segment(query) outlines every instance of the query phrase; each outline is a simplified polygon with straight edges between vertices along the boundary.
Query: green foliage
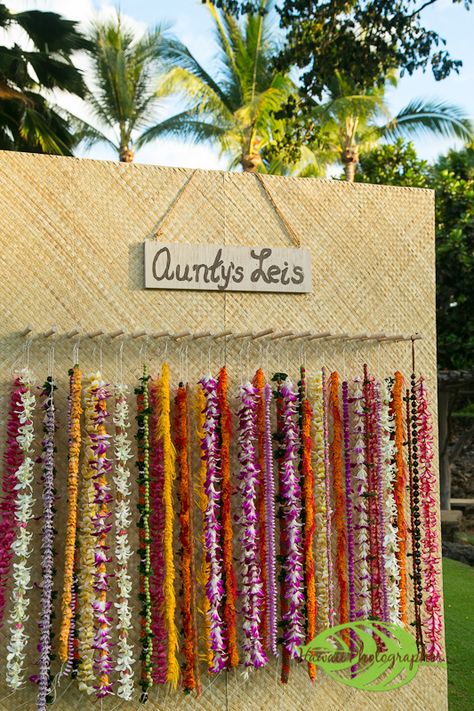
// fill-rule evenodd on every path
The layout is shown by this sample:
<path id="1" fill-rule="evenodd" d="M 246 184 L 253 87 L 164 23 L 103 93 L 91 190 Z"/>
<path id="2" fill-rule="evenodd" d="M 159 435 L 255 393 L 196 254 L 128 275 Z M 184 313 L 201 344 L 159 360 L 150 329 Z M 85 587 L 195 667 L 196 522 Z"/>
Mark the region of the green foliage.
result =
<path id="1" fill-rule="evenodd" d="M 438 359 L 441 367 L 454 368 L 473 367 L 474 363 L 474 149 L 469 147 L 462 151 L 450 151 L 447 156 L 440 159 L 434 167 L 432 185 L 436 191 L 436 209 L 437 231 L 436 245 L 437 257 L 437 312 L 438 334 Z"/>
<path id="2" fill-rule="evenodd" d="M 472 663 L 472 650 L 474 646 L 474 598 L 472 594 L 466 594 L 466 591 L 472 590 L 474 585 L 474 569 L 457 561 L 443 558 L 444 603 L 445 617 L 446 651 L 448 667 L 448 695 L 450 711 L 466 711 L 472 707 L 473 672 Z"/>
<path id="3" fill-rule="evenodd" d="M 302 70 L 302 81 L 304 92 L 313 97 L 321 97 L 336 70 L 347 76 L 356 74 L 359 87 L 370 87 L 384 82 L 387 74 L 395 68 L 412 75 L 415 70 L 430 68 L 438 81 L 461 67 L 461 62 L 452 58 L 444 47 L 445 42 L 439 34 L 424 27 L 422 20 L 422 10 L 438 1 L 436 0 L 335 0 L 282 0 L 277 7 L 282 28 L 287 32 L 287 42 L 278 55 L 277 66 L 281 72 L 295 65 Z M 254 11 L 260 6 L 257 0 L 215 0 L 216 6 L 234 13 Z M 464 0 L 465 8 L 469 7 L 472 0 Z"/>
<path id="4" fill-rule="evenodd" d="M 0 4 L 0 28 L 7 32 L 11 29 L 20 29 L 29 40 L 28 51 L 16 43 L 11 46 L 0 46 L 0 148 L 4 149 L 70 155 L 75 142 L 75 137 L 71 129 L 68 114 L 54 106 L 46 97 L 45 90 L 58 90 L 82 96 L 86 90 L 81 74 L 73 65 L 71 60 L 75 51 L 88 47 L 87 42 L 77 29 L 77 23 L 65 19 L 55 13 L 32 10 L 13 14 L 4 4 Z"/>
<path id="5" fill-rule="evenodd" d="M 212 4 L 207 4 L 214 22 L 217 50 L 212 73 L 207 72 L 187 48 L 180 41 L 169 41 L 165 51 L 165 58 L 171 68 L 161 84 L 159 94 L 163 96 L 174 94 L 184 102 L 185 110 L 148 129 L 139 141 L 143 143 L 166 135 L 178 136 L 197 141 L 208 140 L 218 143 L 223 154 L 229 155 L 230 168 L 240 166 L 249 171 L 266 171 L 264 159 L 265 151 L 281 133 L 282 127 L 276 115 L 292 94 L 296 93 L 296 88 L 287 74 L 275 70 L 273 61 L 277 51 L 270 17 L 266 12 L 247 15 L 240 21 L 231 15 L 217 11 Z M 270 0 L 261 0 L 261 10 L 268 10 L 271 4 Z"/>
<path id="6" fill-rule="evenodd" d="M 438 367 L 452 369 L 474 367 L 474 150 L 471 146 L 459 151 L 451 151 L 431 168 L 425 161 L 419 160 L 412 145 L 398 141 L 395 145 L 380 146 L 361 159 L 361 169 L 357 179 L 363 182 L 433 188 L 436 192 L 437 321 L 438 337 Z"/>
<path id="7" fill-rule="evenodd" d="M 395 143 L 380 145 L 367 154 L 362 154 L 356 179 L 359 182 L 424 188 L 429 186 L 430 179 L 430 169 L 427 162 L 418 158 L 413 143 L 397 139 Z"/>

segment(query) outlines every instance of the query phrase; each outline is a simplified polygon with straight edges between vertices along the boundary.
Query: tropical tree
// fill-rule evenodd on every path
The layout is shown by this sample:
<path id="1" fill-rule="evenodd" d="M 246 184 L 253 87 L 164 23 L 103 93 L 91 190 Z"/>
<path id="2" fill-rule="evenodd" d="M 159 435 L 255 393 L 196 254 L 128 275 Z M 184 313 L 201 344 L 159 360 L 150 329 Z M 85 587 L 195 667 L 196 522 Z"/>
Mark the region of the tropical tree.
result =
<path id="1" fill-rule="evenodd" d="M 172 67 L 161 83 L 159 91 L 160 96 L 176 95 L 184 104 L 183 110 L 147 129 L 139 139 L 140 145 L 164 136 L 176 136 L 198 141 L 211 141 L 219 146 L 222 154 L 229 156 L 229 168 L 241 167 L 246 172 L 266 171 L 262 153 L 272 141 L 280 123 L 274 115 L 297 89 L 289 76 L 274 69 L 273 62 L 277 49 L 270 14 L 271 0 L 261 0 L 259 12 L 247 15 L 240 21 L 227 13 L 218 11 L 211 3 L 206 3 L 213 20 L 218 50 L 211 73 L 207 72 L 186 46 L 176 40 L 168 42 L 165 50 L 166 60 Z"/>
<path id="2" fill-rule="evenodd" d="M 82 96 L 86 90 L 80 71 L 71 63 L 74 53 L 87 47 L 87 42 L 77 29 L 77 23 L 66 19 L 55 13 L 32 10 L 13 14 L 2 2 L 0 6 L 0 27 L 8 37 L 10 30 L 25 39 L 20 43 L 0 46 L 0 149 L 71 155 L 75 139 L 67 114 L 56 106 L 54 99 L 60 91 Z"/>
<path id="3" fill-rule="evenodd" d="M 377 86 L 365 91 L 359 90 L 352 80 L 346 78 L 335 72 L 324 101 L 313 106 L 312 117 L 320 128 L 318 139 L 313 149 L 327 164 L 339 162 L 343 165 L 345 176 L 348 181 L 353 181 L 361 154 L 372 150 L 380 141 L 415 136 L 423 133 L 460 138 L 468 141 L 473 133 L 472 124 L 459 107 L 439 100 L 427 101 L 420 99 L 414 99 L 394 117 L 391 117 L 386 98 L 386 87 L 396 85 L 396 79 L 392 74 L 384 86 Z"/>
<path id="4" fill-rule="evenodd" d="M 78 137 L 86 146 L 103 141 L 116 151 L 121 162 L 132 162 L 134 158 L 134 148 L 139 143 L 142 132 L 155 121 L 160 100 L 156 90 L 161 67 L 161 57 L 165 34 L 160 27 L 138 36 L 134 29 L 126 25 L 118 13 L 117 17 L 107 22 L 94 24 L 89 35 L 91 45 L 89 54 L 92 62 L 92 79 L 87 95 L 87 101 L 94 118 L 94 125 L 81 124 L 78 131 Z"/>

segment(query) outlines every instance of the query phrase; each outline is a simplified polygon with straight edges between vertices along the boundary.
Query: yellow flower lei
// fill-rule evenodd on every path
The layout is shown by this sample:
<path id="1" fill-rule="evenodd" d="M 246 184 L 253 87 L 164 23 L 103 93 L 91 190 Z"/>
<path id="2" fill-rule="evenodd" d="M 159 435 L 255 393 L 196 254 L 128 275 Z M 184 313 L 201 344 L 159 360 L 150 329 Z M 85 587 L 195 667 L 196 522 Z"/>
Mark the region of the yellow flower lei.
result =
<path id="1" fill-rule="evenodd" d="M 329 609 L 327 555 L 326 514 L 325 479 L 324 448 L 323 397 L 322 374 L 318 373 L 308 380 L 310 402 L 313 408 L 313 436 L 314 442 L 313 455 L 315 509 L 316 530 L 315 535 L 315 561 L 316 583 L 317 615 L 317 624 L 318 632 L 328 626 Z"/>

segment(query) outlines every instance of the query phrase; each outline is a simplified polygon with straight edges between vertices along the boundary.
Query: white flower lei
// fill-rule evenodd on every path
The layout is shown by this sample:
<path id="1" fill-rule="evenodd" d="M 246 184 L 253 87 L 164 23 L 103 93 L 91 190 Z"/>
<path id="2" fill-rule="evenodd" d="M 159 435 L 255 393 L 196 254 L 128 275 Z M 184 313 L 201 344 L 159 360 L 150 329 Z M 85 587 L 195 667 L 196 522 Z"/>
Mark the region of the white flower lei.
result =
<path id="1" fill-rule="evenodd" d="M 367 499 L 368 486 L 364 436 L 365 432 L 365 420 L 363 406 L 363 387 L 361 378 L 355 377 L 353 383 L 352 393 L 353 407 L 353 429 L 354 445 L 353 450 L 355 463 L 354 474 L 354 507 L 356 514 L 355 536 L 358 555 L 356 562 L 356 569 L 359 580 L 358 603 L 358 616 L 363 619 L 370 617 L 370 586 L 368 529 L 369 525 Z"/>
<path id="2" fill-rule="evenodd" d="M 28 642 L 28 636 L 25 631 L 25 623 L 28 619 L 27 613 L 30 600 L 26 594 L 31 587 L 31 567 L 28 567 L 28 559 L 32 551 L 30 546 L 33 534 L 27 529 L 28 523 L 33 517 L 34 500 L 32 491 L 34 462 L 32 448 L 34 437 L 33 415 L 35 407 L 36 399 L 31 390 L 32 378 L 30 372 L 26 370 L 20 374 L 20 380 L 26 391 L 20 395 L 20 408 L 18 412 L 20 424 L 17 441 L 22 451 L 23 460 L 16 472 L 17 483 L 14 488 L 18 491 L 15 513 L 15 519 L 17 527 L 16 537 L 11 547 L 15 556 L 12 569 L 13 587 L 11 596 L 12 604 L 9 620 L 11 626 L 10 637 L 7 647 L 6 668 L 6 681 L 8 686 L 14 689 L 21 687 L 25 680 L 24 675 L 25 648 Z"/>
<path id="3" fill-rule="evenodd" d="M 308 380 L 309 395 L 313 410 L 313 460 L 314 482 L 315 512 L 316 529 L 315 536 L 315 562 L 317 586 L 316 591 L 318 631 L 327 628 L 329 621 L 329 602 L 326 515 L 325 480 L 326 475 L 324 457 L 324 411 L 322 373 L 318 372 Z"/>
<path id="4" fill-rule="evenodd" d="M 399 588 L 400 574 L 397 557 L 398 547 L 398 536 L 396 524 L 397 516 L 397 509 L 394 494 L 394 483 L 396 476 L 394 431 L 394 421 L 389 409 L 391 396 L 389 381 L 384 379 L 381 383 L 381 419 L 382 433 L 381 448 L 383 463 L 382 475 L 383 479 L 384 503 L 384 516 L 385 528 L 384 535 L 385 557 L 385 564 L 387 575 L 387 586 L 389 617 L 391 623 L 401 624 L 400 615 L 400 592 Z"/>
<path id="5" fill-rule="evenodd" d="M 133 646 L 130 642 L 129 633 L 132 626 L 132 615 L 129 600 L 132 589 L 132 581 L 128 569 L 128 561 L 132 554 L 127 533 L 131 523 L 132 517 L 130 506 L 131 485 L 130 480 L 131 476 L 127 461 L 132 458 L 131 443 L 127 431 L 130 427 L 129 410 L 127 400 L 128 386 L 118 383 L 115 387 L 115 410 L 113 420 L 116 430 L 114 441 L 115 466 L 113 479 L 116 489 L 117 499 L 115 509 L 115 554 L 118 566 L 116 577 L 118 592 L 118 602 L 113 603 L 117 611 L 118 631 L 117 656 L 115 668 L 119 675 L 119 683 L 117 695 L 126 700 L 130 700 L 134 694 L 133 674 L 134 655 Z"/>

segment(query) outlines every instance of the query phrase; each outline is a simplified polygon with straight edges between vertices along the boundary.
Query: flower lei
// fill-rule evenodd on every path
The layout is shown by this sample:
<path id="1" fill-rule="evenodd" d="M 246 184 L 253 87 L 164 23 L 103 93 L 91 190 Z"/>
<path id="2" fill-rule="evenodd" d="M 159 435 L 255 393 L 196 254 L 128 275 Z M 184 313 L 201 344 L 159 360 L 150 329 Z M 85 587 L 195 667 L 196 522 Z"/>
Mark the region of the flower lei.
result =
<path id="1" fill-rule="evenodd" d="M 130 506 L 131 488 L 130 481 L 131 475 L 128 463 L 132 456 L 131 449 L 131 442 L 128 432 L 130 428 L 129 409 L 127 397 L 129 388 L 123 384 L 116 384 L 115 389 L 115 406 L 113 418 L 115 429 L 114 449 L 115 465 L 113 478 L 116 491 L 115 522 L 115 554 L 117 562 L 116 575 L 118 600 L 114 603 L 117 613 L 118 641 L 115 668 L 118 674 L 118 682 L 117 695 L 124 700 L 130 700 L 133 695 L 133 678 L 134 650 L 130 638 L 130 634 L 132 627 L 132 612 L 129 601 L 132 588 L 132 581 L 129 570 L 129 560 L 132 554 L 128 536 L 128 531 L 132 518 L 132 514 Z"/>
<path id="2" fill-rule="evenodd" d="M 209 671 L 214 673 L 222 671 L 227 665 L 226 628 L 222 613 L 223 600 L 225 592 L 223 577 L 223 570 L 220 513 L 222 502 L 221 498 L 218 443 L 219 403 L 217 393 L 217 381 L 211 375 L 200 380 L 206 398 L 205 419 L 203 430 L 205 434 L 201 446 L 206 465 L 206 478 L 204 490 L 207 498 L 207 505 L 204 514 L 205 555 L 209 569 L 206 584 L 206 592 L 208 600 L 209 636 L 212 655 Z"/>
<path id="3" fill-rule="evenodd" d="M 194 565 L 192 543 L 193 538 L 192 523 L 190 479 L 188 456 L 187 388 L 181 383 L 178 388 L 175 399 L 176 407 L 176 443 L 179 484 L 178 496 L 180 505 L 179 517 L 180 523 L 180 541 L 182 549 L 182 564 L 181 562 L 183 591 L 181 612 L 183 627 L 183 637 L 182 652 L 184 660 L 183 677 L 183 686 L 186 691 L 191 691 L 196 688 L 197 684 L 195 676 L 195 639 L 193 613 L 193 569 Z"/>
<path id="4" fill-rule="evenodd" d="M 139 598 L 142 604 L 140 612 L 141 616 L 140 638 L 142 647 L 141 660 L 141 675 L 140 684 L 142 691 L 140 700 L 143 704 L 147 701 L 149 688 L 153 685 L 152 670 L 153 635 L 152 631 L 150 583 L 151 568 L 150 545 L 151 541 L 150 520 L 150 483 L 149 460 L 149 419 L 150 411 L 149 406 L 148 387 L 149 375 L 145 364 L 140 386 L 135 391 L 137 398 L 137 459 L 139 498 L 138 505 L 139 515 L 139 557 L 140 589 Z"/>
<path id="5" fill-rule="evenodd" d="M 395 425 L 394 441 L 395 447 L 395 456 L 396 476 L 394 490 L 394 494 L 397 510 L 397 535 L 398 539 L 397 556 L 399 575 L 400 609 L 399 615 L 402 624 L 407 627 L 407 529 L 405 515 L 405 497 L 406 475 L 403 450 L 404 440 L 403 407 L 402 391 L 403 387 L 403 376 L 398 370 L 395 374 L 392 395 L 391 410 L 393 414 Z"/>
<path id="6" fill-rule="evenodd" d="M 296 411 L 297 396 L 291 382 L 286 380 L 281 387 L 282 406 L 281 410 L 283 443 L 284 451 L 281 470 L 282 519 L 287 544 L 286 553 L 282 566 L 285 584 L 284 589 L 287 606 L 282 614 L 283 632 L 283 645 L 291 658 L 298 659 L 300 655 L 299 647 L 304 643 L 304 618 L 303 611 L 305 602 L 303 588 L 304 570 L 301 512 L 301 484 L 295 468 L 295 464 L 298 448 L 298 431 L 294 418 Z"/>
<path id="7" fill-rule="evenodd" d="M 322 373 L 323 405 L 323 439 L 324 459 L 325 481 L 326 526 L 326 553 L 328 576 L 328 621 L 329 627 L 334 626 L 335 618 L 334 589 L 334 576 L 332 550 L 332 519 L 333 513 L 331 501 L 331 489 L 333 484 L 331 467 L 330 462 L 329 439 L 330 387 L 329 386 L 326 370 L 323 366 Z"/>
<path id="8" fill-rule="evenodd" d="M 312 464 L 312 449 L 311 426 L 312 412 L 307 396 L 306 389 L 305 368 L 301 367 L 301 376 L 298 389 L 299 395 L 300 452 L 300 465 L 302 497 L 303 502 L 302 515 L 304 526 L 303 554 L 304 558 L 304 575 L 306 598 L 306 642 L 312 640 L 316 633 L 316 617 L 317 613 L 316 600 L 315 572 L 313 546 L 314 542 L 315 524 L 314 479 Z M 308 662 L 308 675 L 313 682 L 316 677 L 316 666 Z"/>
<path id="9" fill-rule="evenodd" d="M 164 484 L 163 448 L 159 430 L 159 414 L 161 410 L 161 392 L 159 380 L 152 380 L 150 388 L 151 423 L 150 434 L 151 443 L 150 464 L 150 496 L 151 500 L 150 523 L 152 534 L 152 544 L 150 552 L 151 562 L 150 591 L 152 602 L 151 612 L 153 640 L 152 661 L 152 673 L 154 684 L 166 684 L 167 666 L 167 631 L 164 618 L 165 604 L 164 592 L 165 564 L 163 539 L 165 523 L 165 513 L 162 493 Z"/>
<path id="10" fill-rule="evenodd" d="M 227 398 L 228 385 L 226 367 L 220 369 L 217 387 L 217 392 L 220 420 L 220 452 L 222 491 L 222 509 L 221 513 L 222 527 L 222 552 L 225 584 L 224 615 L 227 631 L 227 646 L 228 650 L 227 667 L 232 668 L 237 666 L 239 661 L 237 642 L 236 617 L 235 601 L 237 594 L 235 575 L 233 567 L 233 543 L 231 501 L 232 492 L 231 479 L 230 448 L 232 420 Z"/>
<path id="11" fill-rule="evenodd" d="M 397 555 L 398 551 L 397 518 L 397 507 L 394 492 L 396 476 L 394 425 L 394 420 L 390 413 L 391 389 L 391 382 L 386 379 L 381 382 L 381 441 L 382 479 L 385 529 L 384 534 L 386 582 L 387 586 L 388 622 L 400 624 L 400 604 L 399 571 Z"/>
<path id="12" fill-rule="evenodd" d="M 378 545 L 378 567 L 381 584 L 382 600 L 382 619 L 389 622 L 389 604 L 388 600 L 387 569 L 385 538 L 385 529 L 386 531 L 384 504 L 384 490 L 383 471 L 384 465 L 382 447 L 382 415 L 381 386 L 379 381 L 375 386 L 376 428 L 376 478 L 377 510 L 378 521 L 377 523 Z"/>
<path id="13" fill-rule="evenodd" d="M 110 572 L 107 571 L 107 564 L 112 561 L 108 555 L 108 535 L 112 526 L 109 505 L 112 500 L 108 478 L 111 472 L 111 461 L 107 456 L 110 437 L 107 433 L 106 424 L 109 414 L 107 408 L 107 399 L 111 396 L 108 387 L 97 375 L 99 381 L 92 390 L 95 432 L 91 436 L 94 461 L 90 463 L 94 470 L 95 509 L 92 521 L 95 536 L 93 586 L 95 597 L 92 603 L 94 618 L 94 637 L 92 646 L 96 653 L 94 657 L 94 670 L 100 679 L 95 687 L 97 698 L 104 698 L 111 693 L 110 673 L 112 669 L 111 646 L 111 618 L 109 613 L 112 603 L 108 598 Z"/>
<path id="14" fill-rule="evenodd" d="M 264 443 L 265 491 L 265 507 L 266 519 L 263 531 L 266 536 L 266 560 L 267 582 L 267 603 L 266 607 L 269 644 L 269 650 L 273 656 L 278 656 L 277 641 L 277 593 L 276 570 L 275 525 L 275 487 L 273 467 L 271 420 L 270 413 L 271 409 L 272 393 L 271 385 L 267 383 L 264 389 L 265 423 Z"/>
<path id="15" fill-rule="evenodd" d="M 343 483 L 342 442 L 343 437 L 341 416 L 339 404 L 339 377 L 337 372 L 332 372 L 330 378 L 330 385 L 329 400 L 333 429 L 333 436 L 330 446 L 330 456 L 331 468 L 333 473 L 335 504 L 335 520 L 337 537 L 336 544 L 336 568 L 339 590 L 339 624 L 343 624 L 349 621 L 348 604 L 347 559 L 346 551 L 347 541 L 344 518 L 345 502 Z M 347 642 L 349 637 L 345 629 L 342 633 L 343 639 Z"/>
<path id="16" fill-rule="evenodd" d="M 14 381 L 11 393 L 9 411 L 7 423 L 7 439 L 4 457 L 4 475 L 2 479 L 2 500 L 0 504 L 1 519 L 0 524 L 0 628 L 3 622 L 6 603 L 6 589 L 10 575 L 10 568 L 13 555 L 12 543 L 15 537 L 15 516 L 16 502 L 18 495 L 16 473 L 23 460 L 23 453 L 18 440 L 20 433 L 20 421 L 19 414 L 22 407 L 21 402 L 22 394 L 26 392 L 26 388 L 21 377 L 17 377 Z"/>
<path id="17" fill-rule="evenodd" d="M 370 615 L 370 588 L 369 549 L 368 531 L 369 527 L 368 508 L 368 487 L 364 440 L 365 424 L 364 399 L 361 378 L 357 377 L 353 379 L 353 392 L 351 400 L 353 404 L 353 425 L 354 444 L 353 448 L 354 460 L 354 479 L 356 483 L 356 496 L 354 506 L 354 510 L 356 514 L 356 523 L 354 527 L 356 539 L 355 545 L 358 555 L 355 564 L 357 568 L 357 576 L 360 582 L 357 597 L 358 604 L 357 617 L 367 619 Z"/>
<path id="18" fill-rule="evenodd" d="M 79 508 L 79 528 L 78 535 L 79 541 L 78 570 L 77 619 L 75 625 L 75 633 L 77 637 L 77 651 L 79 658 L 78 674 L 79 688 L 90 694 L 94 691 L 93 685 L 94 681 L 93 665 L 94 653 L 93 645 L 94 639 L 94 612 L 93 607 L 94 591 L 93 586 L 95 569 L 94 558 L 94 548 L 95 542 L 93 521 L 96 514 L 96 510 L 94 478 L 96 474 L 96 458 L 94 437 L 96 433 L 94 389 L 98 386 L 100 378 L 95 374 L 90 374 L 88 378 L 88 382 L 85 392 L 84 413 L 85 449 L 81 475 L 82 481 Z"/>
<path id="19" fill-rule="evenodd" d="M 268 590 L 266 558 L 267 537 L 265 533 L 266 519 L 265 462 L 265 378 L 263 370 L 260 367 L 255 374 L 253 382 L 258 391 L 257 412 L 257 454 L 259 470 L 259 481 L 257 497 L 258 525 L 259 534 L 258 538 L 259 548 L 259 557 L 263 594 L 261 609 L 261 616 L 260 627 L 265 649 L 269 647 L 268 617 L 267 611 L 268 599 Z"/>
<path id="20" fill-rule="evenodd" d="M 328 626 L 329 611 L 328 588 L 328 569 L 326 527 L 326 478 L 324 457 L 325 453 L 324 438 L 324 411 L 322 373 L 318 373 L 309 380 L 309 396 L 313 406 L 312 410 L 313 416 L 313 445 L 312 449 L 313 459 L 314 487 L 315 515 L 315 572 L 317 584 L 316 589 L 317 626 L 318 632 Z"/>
<path id="21" fill-rule="evenodd" d="M 32 491 L 34 462 L 33 457 L 33 445 L 34 437 L 33 416 L 36 400 L 31 390 L 31 374 L 25 370 L 19 377 L 21 388 L 17 412 L 19 421 L 17 440 L 21 453 L 21 462 L 16 471 L 16 482 L 15 487 L 17 494 L 15 505 L 14 524 L 16 529 L 15 538 L 11 546 L 14 556 L 12 578 L 13 576 L 12 605 L 9 620 L 11 627 L 7 648 L 6 671 L 6 684 L 14 689 L 18 689 L 24 682 L 24 671 L 25 651 L 28 641 L 28 636 L 25 630 L 25 623 L 28 618 L 27 612 L 30 601 L 26 593 L 31 587 L 31 568 L 27 565 L 31 552 L 32 532 L 28 530 L 28 523 L 33 517 L 34 500 Z"/>
<path id="22" fill-rule="evenodd" d="M 424 661 L 425 655 L 421 611 L 423 600 L 422 561 L 421 557 L 420 500 L 418 449 L 417 409 L 416 386 L 416 376 L 412 372 L 411 379 L 411 391 L 406 390 L 407 422 L 407 434 L 409 481 L 410 489 L 411 529 L 413 585 L 416 640 L 417 646 L 420 656 Z"/>
<path id="23" fill-rule="evenodd" d="M 354 535 L 353 512 L 352 466 L 351 457 L 349 405 L 349 386 L 346 380 L 342 384 L 343 431 L 344 457 L 345 499 L 347 533 L 348 577 L 349 609 L 349 621 L 353 622 L 356 618 L 355 566 Z M 353 650 L 353 639 L 351 634 L 351 646 Z"/>
<path id="24" fill-rule="evenodd" d="M 197 389 L 196 400 L 197 418 L 198 422 L 197 433 L 200 451 L 199 484 L 199 506 L 203 520 L 202 535 L 202 545 L 205 553 L 202 557 L 202 563 L 198 578 L 202 588 L 203 592 L 201 603 L 203 622 L 205 654 L 208 670 L 213 666 L 213 656 L 211 644 L 210 625 L 210 604 L 207 592 L 207 588 L 210 575 L 210 566 L 206 550 L 206 534 L 205 515 L 208 505 L 208 499 L 206 492 L 207 465 L 206 446 L 205 439 L 206 435 L 204 430 L 206 419 L 206 397 L 201 386 Z"/>
<path id="25" fill-rule="evenodd" d="M 260 668 L 268 662 L 262 641 L 260 622 L 262 611 L 263 587 L 259 562 L 257 491 L 259 480 L 259 471 L 255 446 L 257 435 L 257 411 L 259 391 L 254 385 L 248 383 L 238 390 L 241 406 L 238 412 L 239 424 L 238 447 L 238 456 L 240 467 L 238 478 L 242 512 L 236 522 L 240 524 L 239 539 L 241 550 L 240 563 L 242 578 L 242 586 L 241 590 L 244 640 L 243 644 L 244 656 L 243 662 L 246 667 Z"/>
<path id="26" fill-rule="evenodd" d="M 159 422 L 159 434 L 162 440 L 164 477 L 163 498 L 165 513 L 164 540 L 165 574 L 164 589 L 165 599 L 165 619 L 168 639 L 167 656 L 167 681 L 172 688 L 176 688 L 179 678 L 179 664 L 177 659 L 178 637 L 175 621 L 176 599 L 174 587 L 175 575 L 173 547 L 173 532 L 174 520 L 173 497 L 173 481 L 175 477 L 175 453 L 171 438 L 169 375 L 169 365 L 165 363 L 162 367 L 162 375 L 160 385 L 161 414 Z"/>
<path id="27" fill-rule="evenodd" d="M 45 399 L 42 407 L 45 412 L 44 419 L 44 436 L 42 444 L 43 453 L 42 458 L 43 472 L 42 476 L 43 492 L 42 496 L 43 500 L 42 555 L 41 565 L 42 571 L 40 628 L 39 655 L 39 666 L 37 707 L 38 711 L 45 711 L 51 682 L 51 628 L 53 611 L 54 541 L 54 512 L 55 490 L 54 486 L 55 472 L 54 461 L 56 424 L 55 417 L 54 392 L 56 388 L 50 375 L 44 386 L 42 394 Z"/>
<path id="28" fill-rule="evenodd" d="M 74 634 L 74 586 L 73 582 L 76 541 L 79 461 L 81 442 L 81 385 L 82 373 L 76 364 L 69 372 L 68 423 L 68 504 L 64 554 L 64 577 L 61 607 L 61 623 L 58 641 L 58 656 L 61 662 L 72 662 L 71 647 L 71 640 Z"/>
<path id="29" fill-rule="evenodd" d="M 426 635 L 426 660 L 431 661 L 441 661 L 443 657 L 443 650 L 441 644 L 442 626 L 441 590 L 439 585 L 440 573 L 439 565 L 440 561 L 437 531 L 437 502 L 435 497 L 436 487 L 436 479 L 432 464 L 433 460 L 433 443 L 431 414 L 429 410 L 426 386 L 423 377 L 420 377 L 416 385 L 420 476 L 420 490 L 422 505 L 423 527 L 422 550 L 422 559 L 424 566 L 425 614 L 423 624 Z"/>

